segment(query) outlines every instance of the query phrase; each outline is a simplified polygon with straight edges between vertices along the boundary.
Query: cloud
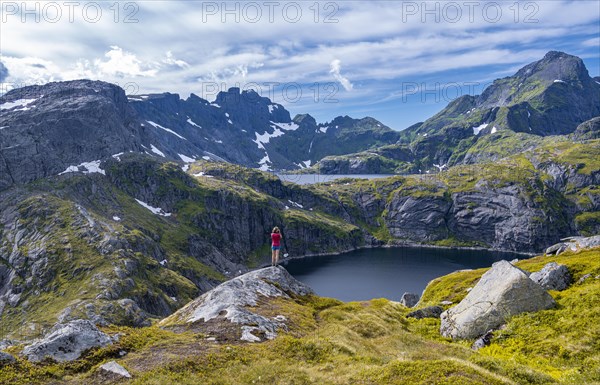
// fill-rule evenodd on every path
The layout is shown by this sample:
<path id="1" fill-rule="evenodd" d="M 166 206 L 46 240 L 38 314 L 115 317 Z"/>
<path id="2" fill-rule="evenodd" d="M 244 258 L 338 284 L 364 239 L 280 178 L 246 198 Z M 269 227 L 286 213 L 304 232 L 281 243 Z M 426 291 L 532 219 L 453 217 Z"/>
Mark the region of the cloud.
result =
<path id="1" fill-rule="evenodd" d="M 181 68 L 187 68 L 191 66 L 186 62 L 185 61 L 176 59 L 173 55 L 171 51 L 167 51 L 165 59 L 163 59 L 163 63 L 171 66 L 175 66 Z"/>
<path id="2" fill-rule="evenodd" d="M 135 15 L 136 23 L 115 22 L 112 3 L 99 2 L 105 16 L 98 23 L 89 23 L 77 14 L 73 23 L 65 16 L 57 23 L 22 23 L 20 15 L 8 16 L 1 35 L 2 61 L 9 73 L 3 81 L 22 85 L 80 78 L 100 79 L 122 85 L 132 82 L 139 86 L 139 93 L 178 92 L 184 97 L 192 92 L 211 100 L 214 82 L 221 90 L 238 84 L 277 82 L 283 85 L 296 84 L 303 86 L 303 99 L 291 102 L 280 93 L 266 94 L 296 113 L 347 109 L 346 114 L 402 99 L 402 87 L 405 82 L 427 83 L 422 89 L 429 89 L 437 83 L 476 81 L 488 82 L 543 56 L 550 49 L 563 50 L 581 57 L 598 58 L 598 24 L 600 16 L 596 2 L 561 0 L 530 3 L 494 2 L 503 8 L 500 21 L 490 21 L 495 7 L 484 13 L 483 2 L 473 7 L 473 21 L 470 10 L 460 2 L 462 17 L 456 22 L 448 22 L 452 15 L 444 13 L 449 8 L 439 1 L 440 15 L 425 14 L 423 8 L 434 9 L 434 3 L 411 2 L 420 12 L 406 15 L 407 2 L 357 1 L 329 3 L 336 6 L 316 10 L 313 2 L 298 2 L 303 8 L 301 21 L 295 22 L 285 21 L 282 5 L 276 6 L 272 15 L 266 7 L 259 22 L 248 22 L 241 7 L 240 21 L 219 12 L 205 20 L 206 12 L 192 1 L 136 2 Z M 335 105 L 322 103 L 326 92 L 315 97 L 315 84 L 332 85 L 350 92 L 337 92 Z M 59 43 L 68 35 L 68 43 Z M 221 12 L 224 3 L 217 4 Z"/>
<path id="3" fill-rule="evenodd" d="M 583 46 L 588 47 L 592 47 L 599 48 L 600 46 L 600 37 L 595 37 L 584 41 L 582 44 Z"/>
<path id="4" fill-rule="evenodd" d="M 145 65 L 132 53 L 124 51 L 119 46 L 110 46 L 111 50 L 107 52 L 103 55 L 109 59 L 105 61 L 101 59 L 95 60 L 93 66 L 102 74 L 110 76 L 123 77 L 127 76 L 138 77 L 151 77 L 155 76 L 158 70 L 155 68 L 149 68 L 149 65 Z"/>
<path id="5" fill-rule="evenodd" d="M 330 63 L 330 71 L 329 71 L 339 83 L 343 86 L 346 91 L 349 91 L 353 89 L 353 85 L 346 77 L 342 76 L 340 72 L 341 70 L 341 64 L 340 60 L 336 59 Z"/>

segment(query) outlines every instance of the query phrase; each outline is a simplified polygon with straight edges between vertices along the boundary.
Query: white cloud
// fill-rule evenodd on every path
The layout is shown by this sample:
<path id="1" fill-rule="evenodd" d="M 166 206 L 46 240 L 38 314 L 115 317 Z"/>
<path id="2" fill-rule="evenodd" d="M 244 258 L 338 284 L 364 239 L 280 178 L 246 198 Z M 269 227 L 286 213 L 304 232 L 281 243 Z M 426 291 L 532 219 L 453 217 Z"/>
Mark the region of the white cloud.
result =
<path id="1" fill-rule="evenodd" d="M 93 64 L 93 67 L 98 70 L 101 74 L 111 76 L 122 77 L 129 76 L 136 77 L 140 76 L 145 77 L 151 77 L 155 76 L 158 70 L 142 63 L 134 54 L 125 51 L 117 46 L 110 46 L 111 50 L 105 53 L 105 57 L 109 60 L 96 59 Z"/>
<path id="2" fill-rule="evenodd" d="M 588 47 L 594 47 L 599 48 L 600 46 L 600 37 L 595 37 L 584 41 L 582 44 L 583 46 Z"/>
<path id="3" fill-rule="evenodd" d="M 349 91 L 353 89 L 353 85 L 346 77 L 342 76 L 340 72 L 341 70 L 341 64 L 340 60 L 336 59 L 330 63 L 330 71 L 329 71 L 339 83 L 343 86 L 346 91 Z"/>
<path id="4" fill-rule="evenodd" d="M 297 23 L 283 21 L 281 5 L 274 11 L 275 22 L 269 22 L 266 8 L 259 23 L 239 22 L 222 22 L 220 13 L 203 22 L 202 8 L 192 2 L 177 1 L 136 3 L 139 9 L 135 16 L 137 23 L 115 23 L 110 3 L 102 3 L 105 17 L 98 23 L 87 23 L 77 13 L 75 22 L 69 22 L 65 16 L 59 23 L 22 23 L 19 16 L 9 16 L 0 36 L 2 59 L 10 74 L 4 81 L 23 85 L 79 78 L 99 79 L 120 84 L 136 82 L 140 93 L 171 91 L 186 96 L 192 92 L 211 100 L 216 95 L 204 91 L 207 82 L 217 83 L 220 90 L 239 84 L 275 82 L 307 85 L 339 83 L 350 92 L 334 95 L 339 101 L 334 105 L 314 102 L 312 89 L 306 91 L 300 101 L 285 100 L 280 93 L 269 95 L 295 113 L 346 108 L 370 108 L 375 103 L 402 98 L 402 82 L 493 80 L 499 71 L 516 68 L 542 57 L 547 50 L 573 46 L 573 55 L 597 57 L 597 24 L 600 18 L 596 2 L 556 0 L 537 3 L 536 23 L 526 23 L 524 19 L 534 10 L 520 2 L 519 20 L 515 19 L 514 2 L 495 2 L 502 6 L 502 20 L 493 23 L 482 17 L 482 4 L 475 7 L 475 20 L 470 22 L 468 9 L 463 8 L 463 17 L 457 22 L 423 22 L 421 13 L 402 20 L 403 2 L 375 1 L 337 2 L 333 16 L 338 22 L 325 23 L 324 18 L 331 14 L 321 7 L 316 23 L 313 2 L 299 2 L 303 8 L 303 18 Z M 455 78 L 445 78 L 449 71 L 461 71 Z M 420 8 L 426 3 L 414 2 Z"/>
<path id="5" fill-rule="evenodd" d="M 189 64 L 185 61 L 176 59 L 173 55 L 171 51 L 167 51 L 166 54 L 166 58 L 162 60 L 164 64 L 175 66 L 182 68 L 188 68 Z"/>

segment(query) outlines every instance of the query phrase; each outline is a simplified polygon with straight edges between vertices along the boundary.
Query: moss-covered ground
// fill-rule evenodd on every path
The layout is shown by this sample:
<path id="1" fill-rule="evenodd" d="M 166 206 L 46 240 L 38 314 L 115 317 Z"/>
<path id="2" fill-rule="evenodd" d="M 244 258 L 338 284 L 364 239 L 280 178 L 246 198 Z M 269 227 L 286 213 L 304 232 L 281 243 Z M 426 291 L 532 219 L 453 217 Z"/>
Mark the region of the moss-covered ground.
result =
<path id="1" fill-rule="evenodd" d="M 114 359 L 131 372 L 134 378 L 123 383 L 141 384 L 448 384 L 591 384 L 600 382 L 600 277 L 600 249 L 579 252 L 568 252 L 556 257 L 542 256 L 517 262 L 516 266 L 529 271 L 535 271 L 552 261 L 567 265 L 576 282 L 563 292 L 550 291 L 557 303 L 557 308 L 535 313 L 527 313 L 511 318 L 502 330 L 496 332 L 490 345 L 475 352 L 470 349 L 471 341 L 452 341 L 439 335 L 440 320 L 436 319 L 417 320 L 405 317 L 410 310 L 399 304 L 383 299 L 349 303 L 313 296 L 262 303 L 260 310 L 264 315 L 285 314 L 289 319 L 290 329 L 271 341 L 260 343 L 216 342 L 197 332 L 174 333 L 154 326 L 146 328 L 105 328 L 110 334 L 121 333 L 122 337 L 115 345 L 89 353 L 78 361 L 68 364 L 31 364 L 20 358 L 17 364 L 0 369 L 0 384 L 98 384 L 111 382 L 97 373 L 97 366 Z M 436 279 L 429 284 L 419 306 L 436 305 L 443 301 L 459 302 L 466 294 L 468 288 L 474 286 L 486 269 L 456 272 Z M 8 350 L 17 356 L 21 347 L 13 347 Z M 128 352 L 122 358 L 119 352 Z"/>

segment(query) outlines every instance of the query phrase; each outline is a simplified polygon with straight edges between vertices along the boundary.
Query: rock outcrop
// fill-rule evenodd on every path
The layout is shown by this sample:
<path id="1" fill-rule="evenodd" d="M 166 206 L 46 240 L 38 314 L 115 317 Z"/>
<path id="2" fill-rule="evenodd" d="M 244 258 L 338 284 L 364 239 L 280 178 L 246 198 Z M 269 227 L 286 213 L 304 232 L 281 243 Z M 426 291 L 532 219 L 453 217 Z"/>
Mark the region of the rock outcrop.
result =
<path id="1" fill-rule="evenodd" d="M 14 364 L 16 361 L 15 357 L 8 353 L 4 352 L 0 352 L 0 369 L 5 366 L 8 365 Z"/>
<path id="2" fill-rule="evenodd" d="M 416 294 L 412 293 L 405 292 L 402 296 L 400 300 L 400 303 L 405 306 L 409 308 L 413 307 L 418 303 L 420 296 Z"/>
<path id="3" fill-rule="evenodd" d="M 534 282 L 521 270 L 515 267 L 506 261 L 501 261 L 494 264 L 490 270 L 483 275 L 478 283 L 460 303 L 441 314 L 441 324 L 440 331 L 443 336 L 458 339 L 471 339 L 482 335 L 491 329 L 496 328 L 502 324 L 510 317 L 525 312 L 533 312 L 550 308 L 556 305 L 554 300 L 547 292 Z"/>
<path id="4" fill-rule="evenodd" d="M 406 317 L 419 319 L 428 318 L 440 318 L 441 313 L 443 312 L 443 308 L 439 306 L 431 306 L 413 311 L 409 313 L 408 313 Z"/>
<path id="5" fill-rule="evenodd" d="M 125 378 L 132 378 L 131 374 L 121 365 L 114 361 L 110 361 L 100 366 L 98 369 L 99 374 L 104 377 L 108 379 L 112 379 L 117 380 Z"/>
<path id="6" fill-rule="evenodd" d="M 107 346 L 113 342 L 111 338 L 106 334 L 102 332 L 91 322 L 87 320 L 76 320 L 65 324 L 58 324 L 44 337 L 35 341 L 24 348 L 22 353 L 29 361 L 38 362 L 48 358 L 58 362 L 64 362 L 76 360 L 86 351 L 90 349 Z"/>
<path id="7" fill-rule="evenodd" d="M 540 286 L 546 290 L 554 290 L 561 291 L 567 288 L 572 282 L 572 277 L 566 265 L 560 265 L 555 262 L 552 262 L 545 265 L 540 271 L 532 273 L 529 278 L 540 285 Z"/>
<path id="8" fill-rule="evenodd" d="M 550 255 L 557 255 L 562 253 L 567 250 L 576 251 L 584 249 L 592 248 L 600 246 L 600 235 L 594 235 L 596 236 L 586 237 L 576 236 L 563 239 L 563 242 L 558 243 L 553 245 L 549 247 L 545 250 L 545 254 Z"/>
<path id="9" fill-rule="evenodd" d="M 303 296 L 313 293 L 310 288 L 292 277 L 282 266 L 266 268 L 250 272 L 225 282 L 191 302 L 169 317 L 161 321 L 159 325 L 168 328 L 176 328 L 184 327 L 193 328 L 213 321 L 230 323 L 238 326 L 237 334 L 239 339 L 250 342 L 257 342 L 266 339 L 273 339 L 277 334 L 278 329 L 287 329 L 286 316 L 280 315 L 269 317 L 259 314 L 255 308 L 263 301 L 275 298 L 291 299 L 291 296 Z"/>

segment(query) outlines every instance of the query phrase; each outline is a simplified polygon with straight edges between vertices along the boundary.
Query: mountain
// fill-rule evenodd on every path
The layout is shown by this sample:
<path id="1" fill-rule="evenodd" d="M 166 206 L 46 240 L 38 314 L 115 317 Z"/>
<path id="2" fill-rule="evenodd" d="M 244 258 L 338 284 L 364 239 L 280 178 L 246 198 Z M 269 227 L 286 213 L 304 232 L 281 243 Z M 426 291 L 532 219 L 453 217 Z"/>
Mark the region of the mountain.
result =
<path id="1" fill-rule="evenodd" d="M 297 116 L 292 120 L 289 113 L 283 106 L 271 102 L 268 98 L 260 96 L 252 90 L 240 92 L 240 88 L 232 88 L 225 92 L 220 92 L 214 102 L 210 103 L 192 94 L 188 99 L 182 100 L 175 94 L 143 95 L 128 98 L 132 106 L 138 113 L 141 119 L 149 124 L 161 127 L 168 127 L 179 133 L 197 148 L 185 157 L 189 157 L 210 153 L 233 163 L 264 170 L 279 169 L 291 170 L 308 167 L 325 156 L 349 153 L 396 142 L 400 134 L 372 118 L 354 119 L 347 116 L 335 118 L 331 123 L 318 124 L 313 117 L 307 114 Z"/>
<path id="2" fill-rule="evenodd" d="M 600 81 L 591 78 L 581 59 L 564 53 L 551 51 L 542 59 L 520 69 L 515 75 L 496 80 L 478 96 L 465 95 L 450 102 L 447 107 L 429 119 L 402 131 L 400 140 L 397 144 L 344 157 L 330 157 L 323 160 L 317 169 L 324 173 L 336 172 L 340 168 L 352 173 L 378 172 L 379 165 L 385 165 L 385 172 L 394 173 L 437 171 L 439 167 L 493 160 L 523 151 L 527 147 L 522 145 L 524 137 L 529 146 L 544 142 L 542 137 L 572 134 L 580 124 L 600 116 Z M 467 156 L 467 152 L 480 141 L 495 141 L 500 153 L 489 156 Z M 354 158 L 354 167 L 344 167 Z"/>
<path id="3" fill-rule="evenodd" d="M 254 93 L 233 89 L 219 94 L 213 104 L 193 95 L 184 101 L 174 94 L 126 96 L 123 90 L 112 84 L 84 80 L 15 89 L 0 98 L 0 313 L 3 336 L 23 339 L 42 334 L 54 324 L 84 317 L 102 325 L 145 325 L 172 313 L 222 281 L 269 261 L 269 231 L 275 224 L 283 228 L 285 251 L 294 256 L 341 252 L 363 247 L 410 244 L 471 247 L 536 252 L 570 235 L 590 235 L 600 233 L 600 143 L 597 118 L 591 118 L 572 128 L 567 135 L 538 135 L 506 129 L 470 136 L 453 147 L 442 147 L 460 127 L 445 123 L 438 128 L 448 136 L 445 140 L 431 128 L 443 113 L 400 134 L 370 118 L 340 117 L 320 125 L 308 114 L 291 119 L 287 110 Z M 379 180 L 347 180 L 304 186 L 283 182 L 271 174 L 241 165 L 267 168 L 276 164 L 316 162 L 321 156 L 370 148 L 352 157 L 341 155 L 351 172 L 371 158 L 382 170 L 421 167 L 424 171 L 435 157 L 414 159 L 419 148 L 450 157 L 437 174 L 396 176 Z M 471 119 L 469 112 L 478 98 L 459 98 L 444 111 L 460 119 Z"/>
<path id="4" fill-rule="evenodd" d="M 218 94 L 216 100 L 211 103 L 193 94 L 185 100 L 174 94 L 127 96 L 119 86 L 97 81 L 79 80 L 15 89 L 0 97 L 0 189 L 68 171 L 94 169 L 100 160 L 125 152 L 138 152 L 173 160 L 188 162 L 202 158 L 224 161 L 265 170 L 278 169 L 296 169 L 310 165 L 327 155 L 347 153 L 397 141 L 399 134 L 370 117 L 358 120 L 347 117 L 339 117 L 327 125 L 320 125 L 309 115 L 298 116 L 293 120 L 283 106 L 276 104 L 252 91 L 241 92 L 237 87 Z"/>

